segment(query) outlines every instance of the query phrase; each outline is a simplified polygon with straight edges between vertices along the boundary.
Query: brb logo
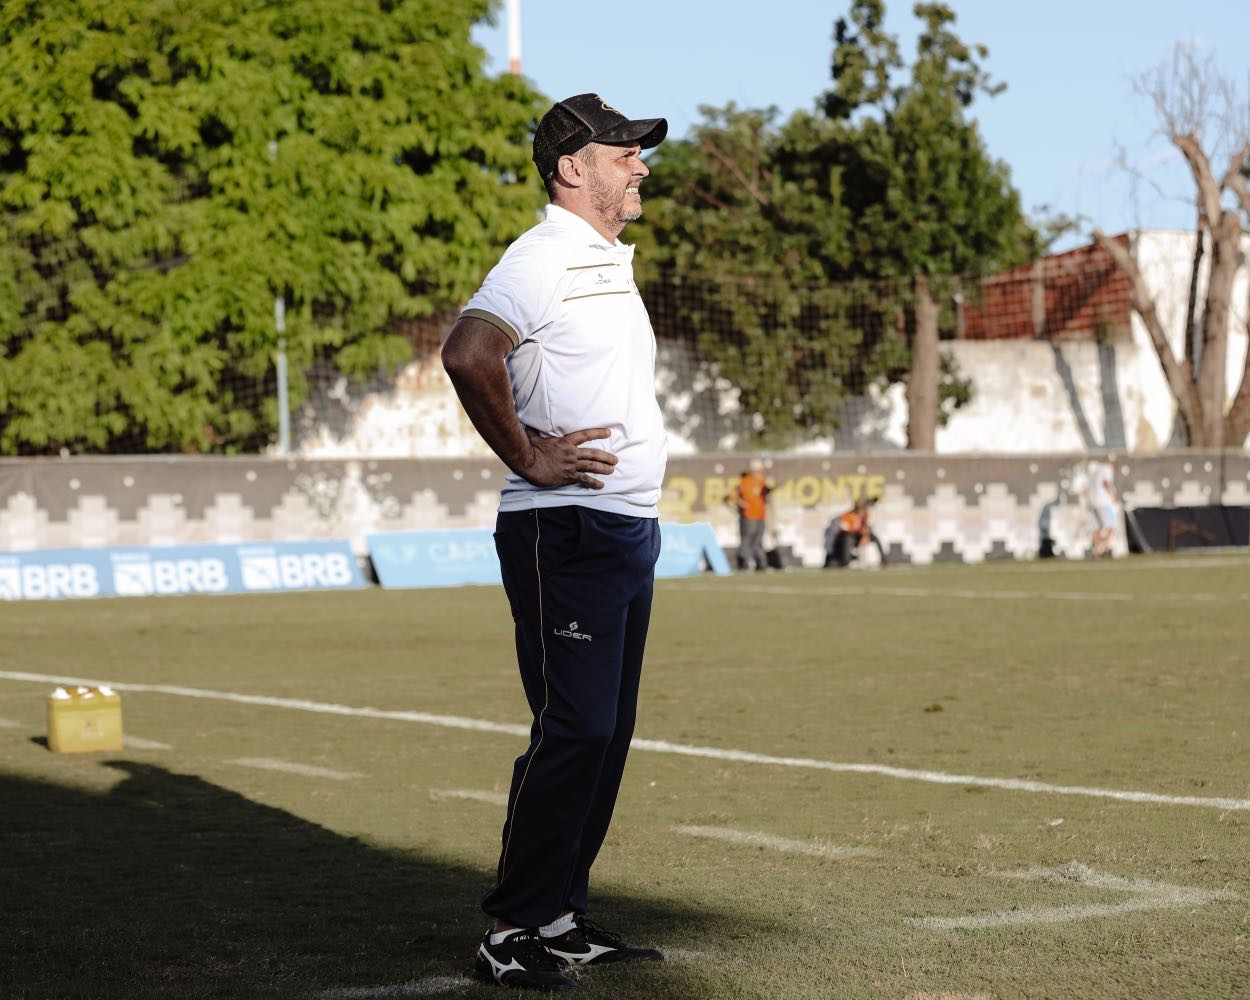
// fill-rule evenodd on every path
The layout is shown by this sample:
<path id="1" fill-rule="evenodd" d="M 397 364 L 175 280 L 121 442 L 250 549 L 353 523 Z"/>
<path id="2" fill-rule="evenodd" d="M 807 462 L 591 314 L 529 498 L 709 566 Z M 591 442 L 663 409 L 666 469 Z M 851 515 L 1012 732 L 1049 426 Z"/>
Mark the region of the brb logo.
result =
<path id="1" fill-rule="evenodd" d="M 312 552 L 292 553 L 277 553 L 270 550 L 257 549 L 241 552 L 241 572 L 245 589 L 268 591 L 277 590 L 335 588 L 349 586 L 353 581 L 352 566 L 347 554 L 336 552 L 316 553 Z"/>
<path id="2" fill-rule="evenodd" d="M 114 556 L 113 563 L 114 588 L 119 596 L 167 595 L 197 593 L 220 593 L 228 590 L 229 582 L 225 563 L 219 558 L 153 558 L 145 554 L 137 555 L 126 554 Z"/>
<path id="3" fill-rule="evenodd" d="M 0 600 L 80 598 L 97 597 L 100 593 L 100 583 L 96 568 L 88 563 L 73 562 L 40 564 L 22 563 L 15 559 L 0 560 Z"/>
<path id="4" fill-rule="evenodd" d="M 579 626 L 578 622 L 572 621 L 565 630 L 557 627 L 552 630 L 554 634 L 574 639 L 588 642 L 592 641 L 592 636 L 578 631 Z"/>

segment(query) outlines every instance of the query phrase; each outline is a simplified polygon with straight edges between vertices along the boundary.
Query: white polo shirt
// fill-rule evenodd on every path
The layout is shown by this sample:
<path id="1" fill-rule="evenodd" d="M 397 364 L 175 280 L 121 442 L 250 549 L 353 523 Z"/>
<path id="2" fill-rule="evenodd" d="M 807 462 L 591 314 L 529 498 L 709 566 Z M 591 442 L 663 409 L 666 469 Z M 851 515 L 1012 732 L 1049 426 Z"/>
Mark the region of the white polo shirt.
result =
<path id="1" fill-rule="evenodd" d="M 512 244 L 461 313 L 492 323 L 512 340 L 514 348 L 505 358 L 519 421 L 546 436 L 562 436 L 576 430 L 597 427 L 610 428 L 610 437 L 582 445 L 615 453 L 619 462 L 598 491 L 579 484 L 540 488 L 511 473 L 501 495 L 501 512 L 573 504 L 642 517 L 655 517 L 666 465 L 667 440 L 655 391 L 655 337 L 632 273 L 633 246 L 609 242 L 581 217 L 558 206 L 547 205 L 544 220 Z"/>
<path id="2" fill-rule="evenodd" d="M 1089 466 L 1089 482 L 1091 503 L 1096 506 L 1104 506 L 1112 503 L 1111 491 L 1113 487 L 1114 473 L 1112 466 L 1108 463 L 1099 461 L 1090 461 Z"/>

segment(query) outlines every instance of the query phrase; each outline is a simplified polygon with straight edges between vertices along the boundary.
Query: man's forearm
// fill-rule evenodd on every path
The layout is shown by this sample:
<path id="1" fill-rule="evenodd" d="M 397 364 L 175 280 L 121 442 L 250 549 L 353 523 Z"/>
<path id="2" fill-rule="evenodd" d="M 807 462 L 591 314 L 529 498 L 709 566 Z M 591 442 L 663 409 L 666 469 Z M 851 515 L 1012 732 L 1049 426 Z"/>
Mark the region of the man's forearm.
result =
<path id="1" fill-rule="evenodd" d="M 474 427 L 491 449 L 510 470 L 519 475 L 531 464 L 532 446 L 515 410 L 506 369 L 501 360 L 497 368 L 485 366 L 466 371 L 449 371 L 448 373 L 460 401 Z"/>
<path id="2" fill-rule="evenodd" d="M 507 337 L 492 325 L 478 318 L 462 317 L 452 328 L 441 352 L 443 364 L 461 403 L 475 428 L 495 454 L 514 472 L 520 475 L 532 463 L 533 449 L 516 413 L 505 358 L 510 346 Z"/>
<path id="3" fill-rule="evenodd" d="M 613 453 L 581 445 L 611 436 L 608 428 L 581 428 L 557 437 L 543 437 L 523 425 L 516 413 L 506 361 L 510 341 L 497 327 L 479 318 L 461 317 L 451 330 L 441 352 L 442 361 L 462 405 L 476 430 L 508 468 L 535 486 L 547 487 L 577 484 L 593 489 L 602 489 L 603 481 L 594 477 L 611 474 L 618 460 Z"/>

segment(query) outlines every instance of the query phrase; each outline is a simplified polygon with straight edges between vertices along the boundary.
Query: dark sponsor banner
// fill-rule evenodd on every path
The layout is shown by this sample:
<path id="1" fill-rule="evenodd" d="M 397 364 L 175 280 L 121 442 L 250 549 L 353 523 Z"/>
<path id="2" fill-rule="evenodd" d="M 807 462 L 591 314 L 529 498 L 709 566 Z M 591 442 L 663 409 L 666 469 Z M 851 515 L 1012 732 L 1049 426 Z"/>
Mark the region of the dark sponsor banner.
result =
<path id="1" fill-rule="evenodd" d="M 1127 519 L 1129 548 L 1135 552 L 1169 551 L 1196 548 L 1246 547 L 1250 540 L 1250 507 L 1212 505 L 1207 507 L 1141 507 L 1131 510 Z"/>
<path id="2" fill-rule="evenodd" d="M 76 599 L 108 597 L 348 589 L 365 587 L 363 576 L 346 539 L 221 545 L 45 550 L 0 553 L 0 600 Z"/>

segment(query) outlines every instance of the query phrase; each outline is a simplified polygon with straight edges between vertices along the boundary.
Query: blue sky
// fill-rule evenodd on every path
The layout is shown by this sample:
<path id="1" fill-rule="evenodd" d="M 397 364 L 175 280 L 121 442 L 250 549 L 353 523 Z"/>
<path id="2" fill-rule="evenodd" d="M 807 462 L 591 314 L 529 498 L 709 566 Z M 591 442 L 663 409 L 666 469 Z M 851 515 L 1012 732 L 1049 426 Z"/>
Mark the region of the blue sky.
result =
<path id="1" fill-rule="evenodd" d="M 988 46 L 987 70 L 1008 88 L 996 98 L 979 97 L 972 109 L 991 155 L 1007 163 L 1028 212 L 1045 203 L 1054 211 L 1084 217 L 1085 234 L 1094 224 L 1111 233 L 1134 228 L 1189 228 L 1193 222 L 1192 190 L 1184 164 L 1160 136 L 1149 102 L 1133 93 L 1132 81 L 1170 57 L 1177 42 L 1185 41 L 1212 55 L 1246 95 L 1250 66 L 1245 47 L 1250 35 L 1250 0 L 1060 0 L 1026 5 L 1000 0 L 949 0 L 957 15 L 954 31 L 966 42 Z M 777 106 L 784 113 L 809 107 L 828 84 L 833 22 L 849 8 L 848 0 L 769 0 L 757 4 L 672 0 L 637 0 L 623 5 L 573 5 L 555 0 L 522 0 L 522 71 L 540 91 L 555 99 L 594 90 L 631 117 L 667 116 L 671 135 L 682 136 L 699 117 L 698 105 Z M 473 37 L 488 53 L 491 73 L 506 70 L 508 53 L 504 0 L 500 0 L 496 26 L 481 26 Z M 905 56 L 911 57 L 917 25 L 910 1 L 887 0 L 887 28 L 902 39 Z M 1143 176 L 1136 180 L 1116 163 L 1120 148 Z M 1085 241 L 1079 235 L 1065 240 L 1061 248 Z"/>

